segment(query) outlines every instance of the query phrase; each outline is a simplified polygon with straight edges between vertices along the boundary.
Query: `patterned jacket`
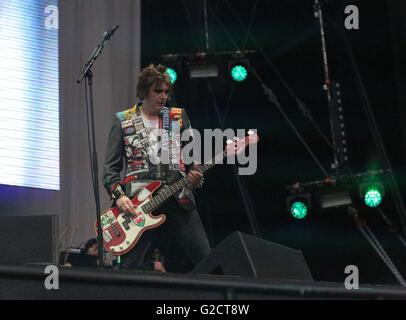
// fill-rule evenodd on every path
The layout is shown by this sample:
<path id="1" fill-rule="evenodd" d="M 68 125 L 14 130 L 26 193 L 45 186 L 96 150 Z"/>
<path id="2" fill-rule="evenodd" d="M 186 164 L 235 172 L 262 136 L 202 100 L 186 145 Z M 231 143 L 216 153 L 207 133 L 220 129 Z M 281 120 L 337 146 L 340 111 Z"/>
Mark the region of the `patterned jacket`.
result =
<path id="1" fill-rule="evenodd" d="M 112 127 L 110 131 L 103 170 L 103 183 L 110 196 L 116 188 L 122 188 L 126 195 L 130 198 L 134 197 L 143 187 L 153 180 L 161 180 L 165 185 L 170 185 L 186 175 L 190 166 L 185 166 L 180 158 L 176 160 L 177 165 L 164 165 L 158 166 L 151 163 L 140 141 L 144 138 L 149 138 L 140 134 L 142 126 L 138 123 L 141 121 L 140 105 L 135 105 L 134 107 L 115 114 Z M 180 141 L 180 136 L 184 130 L 191 128 L 190 122 L 186 112 L 183 108 L 170 107 L 170 133 L 169 135 L 171 150 L 177 148 L 181 151 L 182 145 L 175 147 L 176 141 Z M 191 210 L 195 208 L 195 203 L 191 186 L 187 186 L 174 197 L 182 207 L 187 210 Z M 125 177 L 122 181 L 120 173 L 125 168 Z M 160 123 L 162 120 L 162 116 L 160 116 Z"/>

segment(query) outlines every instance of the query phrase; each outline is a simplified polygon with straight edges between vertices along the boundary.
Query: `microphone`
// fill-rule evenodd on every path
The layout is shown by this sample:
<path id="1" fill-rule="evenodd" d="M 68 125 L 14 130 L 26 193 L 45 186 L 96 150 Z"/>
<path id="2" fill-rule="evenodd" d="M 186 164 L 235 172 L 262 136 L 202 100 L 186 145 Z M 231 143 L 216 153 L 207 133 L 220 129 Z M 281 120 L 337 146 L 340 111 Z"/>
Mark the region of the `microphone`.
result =
<path id="1" fill-rule="evenodd" d="M 103 40 L 93 51 L 89 59 L 85 65 L 81 76 L 77 81 L 77 83 L 80 83 L 83 79 L 83 78 L 87 76 L 90 69 L 95 61 L 101 53 L 106 41 L 110 40 L 113 35 L 115 32 L 119 27 L 119 25 L 117 25 L 103 33 Z"/>
<path id="2" fill-rule="evenodd" d="M 110 40 L 113 35 L 115 32 L 119 27 L 119 25 L 114 26 L 112 29 L 110 29 L 105 32 L 104 32 L 103 36 L 105 40 Z"/>

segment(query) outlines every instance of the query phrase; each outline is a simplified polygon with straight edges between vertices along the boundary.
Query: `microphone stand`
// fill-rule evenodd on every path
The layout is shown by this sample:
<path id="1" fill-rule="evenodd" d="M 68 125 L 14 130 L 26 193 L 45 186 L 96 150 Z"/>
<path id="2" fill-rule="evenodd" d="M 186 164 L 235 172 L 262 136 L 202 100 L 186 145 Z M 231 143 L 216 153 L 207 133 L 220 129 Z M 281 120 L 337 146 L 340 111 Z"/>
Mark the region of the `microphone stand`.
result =
<path id="1" fill-rule="evenodd" d="M 104 257 L 103 238 L 100 214 L 100 197 L 99 192 L 98 169 L 98 163 L 96 147 L 96 139 L 94 119 L 93 87 L 93 74 L 91 70 L 94 63 L 101 54 L 106 41 L 110 40 L 114 33 L 119 27 L 117 24 L 115 27 L 107 31 L 103 35 L 103 40 L 92 53 L 84 68 L 80 77 L 76 82 L 80 84 L 85 77 L 88 84 L 86 84 L 89 88 L 90 115 L 91 135 L 87 137 L 92 141 L 89 141 L 89 146 L 92 146 L 90 154 L 91 158 L 92 181 L 96 207 L 96 214 L 98 233 L 99 268 L 104 268 Z M 86 97 L 86 108 L 87 106 L 87 95 Z"/>

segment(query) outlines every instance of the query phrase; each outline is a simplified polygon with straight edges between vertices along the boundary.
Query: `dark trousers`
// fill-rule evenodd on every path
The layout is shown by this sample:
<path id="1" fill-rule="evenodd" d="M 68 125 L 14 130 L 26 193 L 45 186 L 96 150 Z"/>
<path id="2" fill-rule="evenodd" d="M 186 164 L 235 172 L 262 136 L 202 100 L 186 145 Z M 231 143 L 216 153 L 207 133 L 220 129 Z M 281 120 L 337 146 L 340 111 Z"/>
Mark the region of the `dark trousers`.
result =
<path id="1" fill-rule="evenodd" d="M 201 260 L 209 254 L 211 249 L 201 220 L 197 210 L 187 211 L 180 207 L 174 198 L 172 198 L 157 211 L 157 214 L 164 213 L 166 216 L 166 221 L 160 226 L 154 229 L 145 231 L 139 241 L 132 250 L 121 257 L 121 269 L 147 269 L 146 264 L 148 263 L 147 258 L 150 249 L 155 237 L 163 235 L 170 235 L 173 240 L 174 238 L 183 249 L 193 265 L 197 265 Z M 168 252 L 167 255 L 172 253 Z"/>

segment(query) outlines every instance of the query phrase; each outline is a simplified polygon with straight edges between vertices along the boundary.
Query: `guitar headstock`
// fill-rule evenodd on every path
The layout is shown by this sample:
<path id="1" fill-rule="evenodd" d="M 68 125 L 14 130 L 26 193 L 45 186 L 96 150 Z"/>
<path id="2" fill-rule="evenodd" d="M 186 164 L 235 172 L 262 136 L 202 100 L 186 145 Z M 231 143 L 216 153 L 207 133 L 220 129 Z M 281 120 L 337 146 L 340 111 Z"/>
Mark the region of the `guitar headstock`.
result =
<path id="1" fill-rule="evenodd" d="M 233 155 L 237 155 L 243 152 L 249 145 L 253 144 L 257 144 L 259 140 L 259 138 L 258 134 L 251 130 L 248 130 L 248 135 L 243 138 L 239 138 L 235 137 L 234 140 L 227 140 L 226 145 L 225 151 L 227 155 L 228 156 Z"/>

